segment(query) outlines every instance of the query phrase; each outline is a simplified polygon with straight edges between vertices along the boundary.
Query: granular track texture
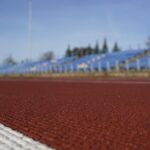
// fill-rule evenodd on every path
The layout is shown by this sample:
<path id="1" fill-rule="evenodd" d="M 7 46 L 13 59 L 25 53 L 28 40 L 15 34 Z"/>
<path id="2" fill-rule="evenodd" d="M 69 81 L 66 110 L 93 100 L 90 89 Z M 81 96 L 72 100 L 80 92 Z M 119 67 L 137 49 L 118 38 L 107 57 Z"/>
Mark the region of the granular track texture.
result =
<path id="1" fill-rule="evenodd" d="M 80 82 L 72 83 L 49 81 L 37 81 L 27 80 L 9 81 L 0 81 L 0 123 L 12 128 L 32 138 L 58 150 L 150 150 L 150 84 L 136 84 L 106 83 L 108 84 L 100 83 L 82 83 Z"/>

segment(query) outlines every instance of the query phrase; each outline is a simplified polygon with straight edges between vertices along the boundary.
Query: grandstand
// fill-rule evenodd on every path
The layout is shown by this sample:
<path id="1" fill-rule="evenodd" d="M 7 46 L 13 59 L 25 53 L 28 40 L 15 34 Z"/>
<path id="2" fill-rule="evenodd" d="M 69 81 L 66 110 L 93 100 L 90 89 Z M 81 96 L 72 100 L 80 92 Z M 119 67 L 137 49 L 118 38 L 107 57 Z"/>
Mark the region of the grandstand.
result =
<path id="1" fill-rule="evenodd" d="M 49 72 L 53 73 L 78 72 L 82 72 L 86 73 L 87 72 L 92 72 L 113 71 L 117 71 L 126 70 L 130 71 L 131 70 L 137 70 L 150 69 L 150 50 L 142 49 L 140 50 L 130 50 L 117 52 L 113 52 L 104 54 L 92 54 L 88 55 L 78 58 L 77 56 L 63 57 L 54 61 L 33 61 L 21 63 L 14 64 L 2 65 L 0 67 L 0 74 L 4 75 L 15 74 L 19 74 L 40 73 L 44 73 Z"/>

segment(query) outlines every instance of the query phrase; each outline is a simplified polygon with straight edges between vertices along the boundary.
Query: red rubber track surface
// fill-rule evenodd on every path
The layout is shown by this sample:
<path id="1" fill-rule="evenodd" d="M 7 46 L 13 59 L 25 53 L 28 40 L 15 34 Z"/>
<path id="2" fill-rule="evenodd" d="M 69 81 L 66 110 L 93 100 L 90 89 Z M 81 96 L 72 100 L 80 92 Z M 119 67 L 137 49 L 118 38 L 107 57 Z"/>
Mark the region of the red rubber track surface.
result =
<path id="1" fill-rule="evenodd" d="M 37 140 L 50 146 L 58 150 L 136 150 L 146 150 L 150 149 L 150 84 L 136 84 L 106 83 L 108 84 L 100 83 L 65 82 L 61 81 L 60 82 L 41 80 L 26 80 L 10 81 L 4 80 L 6 81 L 0 81 L 0 123 L 1 123 Z"/>

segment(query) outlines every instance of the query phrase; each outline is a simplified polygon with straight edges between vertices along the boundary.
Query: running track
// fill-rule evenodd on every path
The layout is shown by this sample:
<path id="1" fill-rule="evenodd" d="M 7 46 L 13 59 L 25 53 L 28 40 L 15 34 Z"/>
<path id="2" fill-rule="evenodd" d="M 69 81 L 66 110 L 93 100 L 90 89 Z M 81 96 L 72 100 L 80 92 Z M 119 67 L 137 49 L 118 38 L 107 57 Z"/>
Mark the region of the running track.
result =
<path id="1" fill-rule="evenodd" d="M 0 80 L 0 129 L 4 127 L 9 128 L 9 130 L 17 131 L 17 134 L 21 134 L 32 139 L 34 141 L 45 145 L 41 145 L 46 149 L 51 148 L 58 150 L 133 150 L 150 150 L 150 81 L 144 81 L 94 81 L 90 80 L 82 82 L 83 81 L 65 81 L 61 80 L 57 81 L 45 80 L 33 80 L 29 79 L 15 80 Z M 1 143 L 2 138 L 0 135 L 0 150 L 2 146 Z M 1 136 L 2 131 L 0 131 Z"/>

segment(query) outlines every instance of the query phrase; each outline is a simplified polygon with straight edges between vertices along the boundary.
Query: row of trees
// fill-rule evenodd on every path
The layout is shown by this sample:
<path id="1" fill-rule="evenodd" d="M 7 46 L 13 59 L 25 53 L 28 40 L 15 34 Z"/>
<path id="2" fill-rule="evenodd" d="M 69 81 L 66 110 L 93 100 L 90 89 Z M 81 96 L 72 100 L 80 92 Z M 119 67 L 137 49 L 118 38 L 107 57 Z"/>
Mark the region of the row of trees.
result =
<path id="1" fill-rule="evenodd" d="M 72 49 L 71 49 L 69 45 L 66 51 L 66 54 L 64 54 L 68 57 L 73 56 L 83 57 L 82 56 L 93 54 L 102 54 L 107 53 L 109 49 L 108 46 L 107 41 L 105 38 L 104 41 L 102 48 L 100 48 L 98 43 L 98 41 L 93 49 L 90 45 L 86 47 L 82 47 L 78 48 L 76 47 Z M 115 43 L 112 50 L 113 52 L 117 52 L 121 50 L 120 49 L 117 42 L 115 42 Z"/>
<path id="2" fill-rule="evenodd" d="M 68 48 L 66 52 L 65 56 L 76 56 L 81 57 L 86 55 L 95 54 L 106 53 L 108 52 L 108 48 L 107 41 L 105 38 L 102 49 L 99 48 L 99 46 L 98 41 L 96 44 L 94 48 L 93 48 L 90 46 L 78 48 L 77 47 L 71 50 L 70 46 L 68 46 Z M 55 55 L 53 51 L 48 51 L 44 53 L 40 56 L 39 60 L 43 61 L 47 61 L 45 60 L 49 61 L 53 60 L 55 57 Z M 17 62 L 13 57 L 11 54 L 10 56 L 9 56 L 5 59 L 3 63 L 6 64 L 16 64 Z M 120 48 L 119 48 L 117 43 L 115 43 L 113 48 L 113 52 L 116 52 L 120 51 Z M 24 62 L 30 61 L 28 60 L 22 60 L 21 62 L 23 63 Z"/>
<path id="3" fill-rule="evenodd" d="M 81 57 L 86 55 L 95 54 L 102 54 L 107 53 L 109 48 L 108 47 L 107 41 L 105 38 L 104 41 L 102 48 L 99 48 L 99 46 L 98 41 L 93 49 L 90 45 L 86 47 L 82 47 L 78 48 L 78 47 L 71 49 L 69 45 L 66 51 L 65 56 L 69 56 L 68 57 L 72 56 L 76 56 Z M 55 59 L 55 55 L 53 51 L 48 51 L 44 53 L 40 56 L 40 58 L 39 59 L 43 61 L 49 60 L 48 61 Z M 3 63 L 6 64 L 16 64 L 17 62 L 13 57 L 11 54 L 9 57 L 8 55 L 8 57 L 4 59 Z M 115 42 L 115 43 L 112 50 L 113 52 L 117 52 L 121 50 L 120 47 L 119 47 L 117 42 Z M 146 44 L 147 48 L 150 48 L 150 35 L 147 39 Z M 20 61 L 22 62 L 26 62 L 29 60 L 22 60 L 24 61 Z"/>

